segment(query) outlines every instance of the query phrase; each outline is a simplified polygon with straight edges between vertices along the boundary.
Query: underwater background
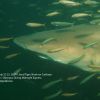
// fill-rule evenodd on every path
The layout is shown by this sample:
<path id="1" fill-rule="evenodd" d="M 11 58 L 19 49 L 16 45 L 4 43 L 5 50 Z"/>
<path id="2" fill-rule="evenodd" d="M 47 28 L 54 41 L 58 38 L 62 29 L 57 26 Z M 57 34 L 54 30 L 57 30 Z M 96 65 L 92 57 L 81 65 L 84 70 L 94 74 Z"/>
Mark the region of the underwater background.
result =
<path id="1" fill-rule="evenodd" d="M 84 84 L 80 86 L 80 81 L 81 81 L 87 76 L 91 74 L 91 73 L 83 71 L 78 69 L 73 66 L 65 65 L 53 62 L 48 61 L 40 58 L 33 52 L 28 51 L 23 49 L 19 47 L 12 41 L 7 41 L 9 42 L 0 42 L 0 45 L 8 45 L 11 47 L 6 49 L 2 48 L 0 50 L 0 73 L 11 73 L 15 71 L 20 68 L 21 68 L 21 73 L 49 73 L 53 75 L 51 77 L 47 77 L 39 80 L 15 80 L 14 82 L 10 83 L 0 83 L 0 99 L 3 100 L 16 100 L 20 99 L 27 100 L 50 100 L 47 97 L 53 94 L 54 94 L 58 93 L 59 95 L 58 96 L 54 96 L 53 100 L 100 100 L 100 82 L 99 78 L 97 81 L 96 76 L 95 76 L 88 81 Z M 61 21 L 65 22 L 74 23 L 74 25 L 87 24 L 92 20 L 99 19 L 100 19 L 100 2 L 99 0 L 91 0 L 99 3 L 95 3 L 91 6 L 84 5 L 76 7 L 67 7 L 59 4 L 55 4 L 60 0 L 1 0 L 0 3 L 0 38 L 7 37 L 12 37 L 14 38 L 18 36 L 25 35 L 42 31 L 61 28 L 63 27 L 58 27 L 51 25 L 51 22 L 57 21 Z M 98 17 L 88 17 L 84 19 L 86 20 L 77 20 L 72 18 L 71 15 L 80 12 L 88 12 Z M 25 24 L 33 21 L 33 22 L 44 23 L 46 27 L 34 27 L 36 28 L 29 27 Z M 46 89 L 41 89 L 43 88 L 40 88 L 49 82 L 55 81 L 60 79 L 63 79 L 64 81 L 58 83 Z M 46 16 L 46 14 L 54 11 L 58 11 L 61 13 L 58 15 L 52 16 L 50 17 Z M 6 56 L 15 53 L 19 53 L 21 54 L 11 59 L 5 59 Z M 66 79 L 71 76 L 80 76 L 74 80 L 66 81 Z M 73 93 L 66 96 L 61 95 L 60 92 L 64 91 L 62 92 Z M 77 2 L 82 3 L 87 0 L 71 0 Z M 96 12 L 98 11 L 99 13 Z"/>

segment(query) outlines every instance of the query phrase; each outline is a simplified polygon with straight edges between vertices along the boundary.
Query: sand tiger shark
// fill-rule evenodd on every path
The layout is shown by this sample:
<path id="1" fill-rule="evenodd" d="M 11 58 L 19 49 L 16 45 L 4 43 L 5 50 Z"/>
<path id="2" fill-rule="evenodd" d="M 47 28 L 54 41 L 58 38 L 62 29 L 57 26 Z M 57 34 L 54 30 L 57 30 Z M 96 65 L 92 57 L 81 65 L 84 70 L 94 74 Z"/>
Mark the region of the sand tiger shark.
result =
<path id="1" fill-rule="evenodd" d="M 79 25 L 68 27 L 70 28 L 66 27 L 65 28 L 52 30 L 39 32 L 23 36 L 17 37 L 14 40 L 15 43 L 19 46 L 23 48 L 28 50 L 33 51 L 40 55 L 40 57 L 44 59 L 44 58 L 48 60 L 52 59 L 53 61 L 58 62 L 64 64 L 69 64 L 73 65 L 78 68 L 82 70 L 92 72 L 96 72 L 100 71 L 100 27 L 99 25 L 81 24 L 83 25 Z"/>

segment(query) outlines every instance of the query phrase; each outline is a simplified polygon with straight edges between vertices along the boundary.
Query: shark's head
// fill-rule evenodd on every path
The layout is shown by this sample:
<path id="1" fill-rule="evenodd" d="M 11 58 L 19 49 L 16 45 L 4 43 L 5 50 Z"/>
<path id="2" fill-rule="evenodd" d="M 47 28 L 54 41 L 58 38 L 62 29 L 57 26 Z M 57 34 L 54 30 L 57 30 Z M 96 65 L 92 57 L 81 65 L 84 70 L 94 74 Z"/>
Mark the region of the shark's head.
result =
<path id="1" fill-rule="evenodd" d="M 25 49 L 36 52 L 40 54 L 39 56 L 43 59 L 51 59 L 57 62 L 59 62 L 65 64 L 70 64 L 74 65 L 79 68 L 85 71 L 89 71 L 91 72 L 96 71 L 96 72 L 100 71 L 100 29 L 99 25 L 76 25 L 78 26 L 73 26 L 69 28 L 67 28 L 55 30 L 46 31 L 40 32 L 33 34 L 23 36 L 15 38 L 14 41 L 16 44 Z"/>

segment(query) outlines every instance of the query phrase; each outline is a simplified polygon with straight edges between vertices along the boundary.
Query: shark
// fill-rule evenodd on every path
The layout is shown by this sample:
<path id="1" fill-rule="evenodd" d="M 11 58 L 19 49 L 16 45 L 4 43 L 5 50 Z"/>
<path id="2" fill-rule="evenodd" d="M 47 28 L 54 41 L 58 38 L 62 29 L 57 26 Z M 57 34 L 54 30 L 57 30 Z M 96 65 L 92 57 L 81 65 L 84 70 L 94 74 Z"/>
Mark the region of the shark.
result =
<path id="1" fill-rule="evenodd" d="M 72 65 L 84 71 L 93 72 L 99 72 L 100 70 L 100 26 L 98 25 L 85 24 L 82 24 L 78 25 L 74 25 L 70 27 L 66 27 L 59 29 L 48 30 L 35 33 L 22 36 L 17 37 L 13 40 L 16 44 L 24 49 L 35 52 L 41 59 L 45 59 L 49 61 L 53 61 L 64 64 L 69 65 L 67 64 Z"/>

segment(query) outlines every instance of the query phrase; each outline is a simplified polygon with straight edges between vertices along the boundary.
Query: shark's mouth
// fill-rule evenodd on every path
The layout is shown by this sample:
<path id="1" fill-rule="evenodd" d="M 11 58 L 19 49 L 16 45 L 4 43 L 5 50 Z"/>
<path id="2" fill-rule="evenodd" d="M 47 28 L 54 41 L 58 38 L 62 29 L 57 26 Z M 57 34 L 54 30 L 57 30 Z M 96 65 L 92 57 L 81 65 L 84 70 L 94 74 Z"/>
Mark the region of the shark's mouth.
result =
<path id="1" fill-rule="evenodd" d="M 85 71 L 89 71 L 91 72 L 96 71 L 96 72 L 100 71 L 100 29 L 99 25 L 76 25 L 78 26 L 73 26 L 69 28 L 67 28 L 55 30 L 46 31 L 40 32 L 33 34 L 28 35 L 15 38 L 14 41 L 15 43 L 23 48 L 28 50 L 37 52 L 38 53 L 43 55 L 39 55 L 41 58 L 46 59 L 50 59 L 55 61 L 58 62 L 65 64 L 70 64 L 74 65 L 79 68 Z"/>

